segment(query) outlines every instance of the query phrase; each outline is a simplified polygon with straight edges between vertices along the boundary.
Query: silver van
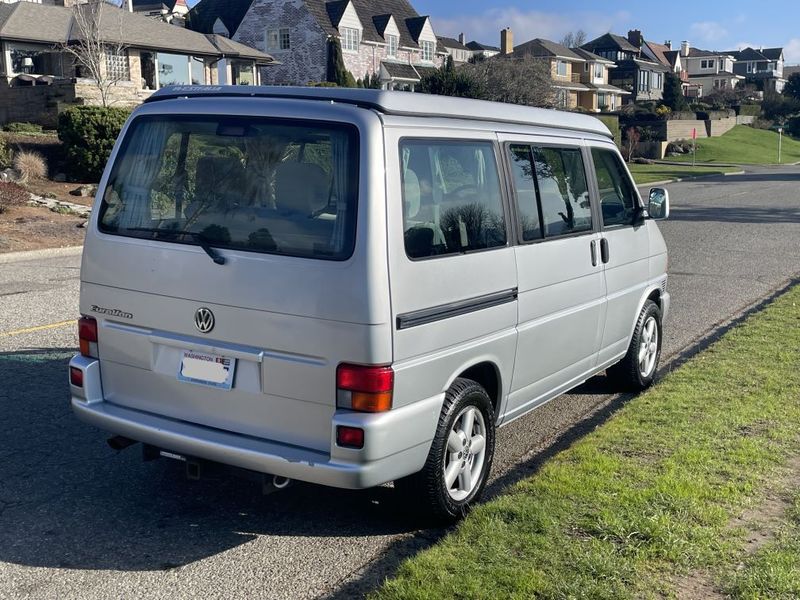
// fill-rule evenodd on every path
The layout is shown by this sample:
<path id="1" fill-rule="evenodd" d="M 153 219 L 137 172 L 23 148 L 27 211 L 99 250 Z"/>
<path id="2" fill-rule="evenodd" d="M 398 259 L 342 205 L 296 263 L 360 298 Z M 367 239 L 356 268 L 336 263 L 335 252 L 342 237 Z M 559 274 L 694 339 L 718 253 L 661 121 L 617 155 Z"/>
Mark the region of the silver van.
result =
<path id="1" fill-rule="evenodd" d="M 666 289 L 667 249 L 655 221 L 669 215 L 667 191 L 654 188 L 644 204 L 605 125 L 588 115 L 402 92 L 313 88 L 227 87 L 171 87 L 156 93 L 130 116 L 102 178 L 86 237 L 81 274 L 80 354 L 70 362 L 72 407 L 79 418 L 114 434 L 117 448 L 137 441 L 163 456 L 228 464 L 272 477 L 279 488 L 292 479 L 345 488 L 365 488 L 391 482 L 416 505 L 443 518 L 457 518 L 481 495 L 493 460 L 495 430 L 604 370 L 621 388 L 642 389 L 654 381 L 670 297 Z"/>

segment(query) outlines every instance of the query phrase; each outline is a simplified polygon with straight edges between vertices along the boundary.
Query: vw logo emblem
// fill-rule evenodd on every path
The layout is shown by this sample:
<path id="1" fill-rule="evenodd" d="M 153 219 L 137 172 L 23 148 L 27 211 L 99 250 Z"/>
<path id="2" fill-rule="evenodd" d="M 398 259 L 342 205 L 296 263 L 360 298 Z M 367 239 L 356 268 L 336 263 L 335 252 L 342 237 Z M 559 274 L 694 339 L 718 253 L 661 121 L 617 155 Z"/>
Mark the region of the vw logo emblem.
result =
<path id="1" fill-rule="evenodd" d="M 202 333 L 208 333 L 213 330 L 215 323 L 215 319 L 213 314 L 210 309 L 203 307 L 197 310 L 195 314 L 194 320 L 196 328 Z"/>

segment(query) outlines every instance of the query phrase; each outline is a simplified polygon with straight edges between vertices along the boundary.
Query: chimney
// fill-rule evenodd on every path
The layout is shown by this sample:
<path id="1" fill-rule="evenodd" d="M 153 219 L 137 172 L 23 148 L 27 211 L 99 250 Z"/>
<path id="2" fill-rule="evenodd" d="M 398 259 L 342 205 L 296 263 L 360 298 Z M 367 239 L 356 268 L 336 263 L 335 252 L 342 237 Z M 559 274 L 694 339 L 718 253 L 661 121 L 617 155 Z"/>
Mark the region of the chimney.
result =
<path id="1" fill-rule="evenodd" d="M 664 43 L 664 44 L 671 52 L 672 48 L 672 44 L 671 40 L 666 40 Z"/>
<path id="2" fill-rule="evenodd" d="M 691 46 L 689 41 L 683 41 L 682 40 L 680 53 L 682 57 L 688 57 L 689 55 L 690 50 Z"/>
<path id="3" fill-rule="evenodd" d="M 508 27 L 501 31 L 501 54 L 505 55 L 509 55 L 514 52 L 513 33 L 510 27 Z"/>
<path id="4" fill-rule="evenodd" d="M 629 30 L 628 35 L 628 41 L 637 48 L 641 48 L 644 42 L 643 36 L 641 30 Z"/>
<path id="5" fill-rule="evenodd" d="M 465 44 L 465 35 L 464 33 L 460 33 L 458 37 L 458 41 L 463 45 Z"/>

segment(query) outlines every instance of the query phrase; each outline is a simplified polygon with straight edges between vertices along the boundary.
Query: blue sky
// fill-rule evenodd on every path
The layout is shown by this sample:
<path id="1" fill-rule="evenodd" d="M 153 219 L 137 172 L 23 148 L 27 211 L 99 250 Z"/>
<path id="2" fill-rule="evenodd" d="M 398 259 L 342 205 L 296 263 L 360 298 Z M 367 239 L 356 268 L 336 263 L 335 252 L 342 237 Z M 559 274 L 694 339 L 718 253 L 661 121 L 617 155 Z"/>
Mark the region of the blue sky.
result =
<path id="1" fill-rule="evenodd" d="M 642 29 L 646 39 L 662 43 L 669 39 L 677 49 L 681 40 L 689 40 L 695 48 L 727 50 L 749 45 L 770 47 L 784 46 L 787 64 L 800 64 L 800 0 L 728 0 L 711 2 L 699 0 L 681 0 L 602 3 L 596 1 L 578 0 L 501 1 L 492 3 L 482 0 L 460 0 L 456 2 L 441 0 L 411 0 L 417 12 L 431 16 L 437 34 L 455 37 L 462 30 L 470 41 L 475 39 L 491 45 L 499 45 L 499 30 L 511 26 L 516 43 L 539 37 L 557 41 L 569 30 L 584 29 L 591 39 L 609 31 L 625 35 L 630 28 Z"/>

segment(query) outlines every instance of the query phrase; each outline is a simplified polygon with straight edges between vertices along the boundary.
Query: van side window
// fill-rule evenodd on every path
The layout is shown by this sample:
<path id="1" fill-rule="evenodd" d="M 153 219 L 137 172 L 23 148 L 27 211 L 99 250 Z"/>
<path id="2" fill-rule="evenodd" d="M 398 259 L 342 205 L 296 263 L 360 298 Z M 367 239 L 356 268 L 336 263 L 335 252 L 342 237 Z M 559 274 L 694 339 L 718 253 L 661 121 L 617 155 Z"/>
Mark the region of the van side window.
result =
<path id="1" fill-rule="evenodd" d="M 523 240 L 530 241 L 542 238 L 541 217 L 537 200 L 536 185 L 533 173 L 533 156 L 531 147 L 527 145 L 511 145 L 510 152 L 516 198 L 521 226 Z"/>
<path id="2" fill-rule="evenodd" d="M 625 168 L 617 154 L 613 151 L 596 148 L 592 148 L 592 156 L 595 167 L 602 210 L 603 224 L 607 226 L 632 224 L 637 205 L 637 195 Z"/>
<path id="3" fill-rule="evenodd" d="M 590 199 L 582 154 L 578 148 L 562 148 L 515 145 L 510 148 L 524 241 L 530 241 L 543 237 L 551 237 L 589 231 L 593 229 Z M 538 208 L 534 203 L 538 197 Z"/>
<path id="4" fill-rule="evenodd" d="M 500 182 L 493 144 L 489 142 L 424 140 L 403 140 L 400 147 L 405 246 L 407 255 L 412 259 L 441 255 L 448 255 L 503 246 L 507 243 Z"/>

